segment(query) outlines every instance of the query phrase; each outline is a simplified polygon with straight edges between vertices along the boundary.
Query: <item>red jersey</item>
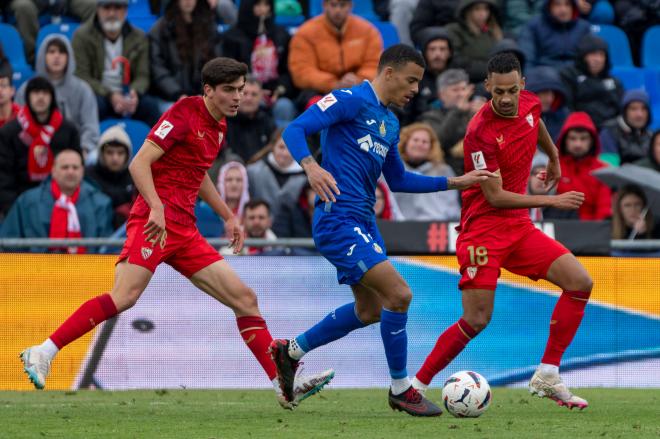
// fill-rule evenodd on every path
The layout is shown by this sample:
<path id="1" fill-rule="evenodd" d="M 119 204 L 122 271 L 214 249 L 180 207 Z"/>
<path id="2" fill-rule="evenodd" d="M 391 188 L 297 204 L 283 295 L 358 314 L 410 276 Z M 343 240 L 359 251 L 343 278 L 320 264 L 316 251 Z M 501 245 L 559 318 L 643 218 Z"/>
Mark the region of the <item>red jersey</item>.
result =
<path id="1" fill-rule="evenodd" d="M 468 125 L 464 141 L 464 164 L 465 172 L 476 170 L 500 171 L 504 190 L 520 194 L 526 192 L 533 157 L 537 149 L 539 122 L 541 111 L 541 103 L 537 96 L 529 91 L 524 90 L 520 92 L 518 115 L 511 117 L 500 116 L 493 109 L 491 100 L 474 116 Z M 520 218 L 529 217 L 529 209 L 503 209 L 492 207 L 488 202 L 479 186 L 474 186 L 462 192 L 461 230 L 464 230 L 467 223 L 480 216 L 487 215 Z"/>
<path id="2" fill-rule="evenodd" d="M 165 219 L 184 225 L 195 224 L 194 208 L 201 184 L 206 173 L 218 155 L 226 132 L 226 122 L 224 118 L 218 122 L 209 112 L 201 95 L 178 100 L 169 110 L 164 113 L 146 138 L 161 148 L 165 153 L 162 157 L 151 165 L 151 169 L 156 190 L 165 207 Z M 150 209 L 142 195 L 138 196 L 131 210 L 131 215 L 140 216 L 148 216 Z"/>

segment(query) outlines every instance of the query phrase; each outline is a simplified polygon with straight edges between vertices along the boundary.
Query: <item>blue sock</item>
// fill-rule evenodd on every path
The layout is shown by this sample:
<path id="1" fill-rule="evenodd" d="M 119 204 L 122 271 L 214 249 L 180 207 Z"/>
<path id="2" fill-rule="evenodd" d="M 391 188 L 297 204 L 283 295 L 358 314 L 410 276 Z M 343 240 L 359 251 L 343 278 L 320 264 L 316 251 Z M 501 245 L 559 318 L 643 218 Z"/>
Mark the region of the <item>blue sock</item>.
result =
<path id="1" fill-rule="evenodd" d="M 344 305 L 338 308 L 329 314 L 322 320 L 314 326 L 296 338 L 296 342 L 304 352 L 308 352 L 318 347 L 339 339 L 343 337 L 352 331 L 366 326 L 357 316 L 355 309 L 355 301 Z"/>
<path id="2" fill-rule="evenodd" d="M 407 313 L 394 312 L 383 308 L 381 312 L 381 316 L 380 329 L 387 361 L 392 379 L 400 379 L 408 376 L 407 369 L 407 335 L 406 331 Z"/>

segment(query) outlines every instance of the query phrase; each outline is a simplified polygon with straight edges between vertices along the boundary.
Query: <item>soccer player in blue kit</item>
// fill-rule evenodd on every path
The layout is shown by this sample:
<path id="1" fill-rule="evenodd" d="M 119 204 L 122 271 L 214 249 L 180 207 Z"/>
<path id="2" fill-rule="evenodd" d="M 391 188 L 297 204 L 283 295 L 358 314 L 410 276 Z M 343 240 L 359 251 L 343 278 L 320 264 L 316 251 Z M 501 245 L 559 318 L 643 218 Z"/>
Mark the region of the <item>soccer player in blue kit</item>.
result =
<path id="1" fill-rule="evenodd" d="M 407 371 L 407 310 L 413 293 L 388 260 L 383 240 L 377 228 L 373 209 L 377 181 L 382 172 L 391 190 L 418 193 L 465 188 L 494 176 L 488 171 L 475 171 L 459 177 L 432 177 L 406 172 L 398 153 L 399 125 L 397 118 L 387 107 L 391 104 L 403 107 L 415 96 L 426 65 L 423 58 L 415 49 L 405 45 L 395 45 L 384 51 L 380 59 L 376 78 L 348 89 L 340 89 L 329 93 L 289 125 L 282 135 L 292 155 L 304 168 L 312 188 L 317 194 L 313 224 L 313 236 L 317 248 L 336 268 L 339 283 L 350 285 L 356 301 L 339 307 L 310 329 L 292 340 L 273 340 L 270 350 L 284 384 L 284 394 L 291 394 L 298 362 L 306 352 L 343 337 L 352 331 L 380 321 L 381 334 L 392 380 L 389 395 L 389 406 L 416 416 L 436 416 L 441 414 L 441 409 L 412 388 Z M 306 142 L 306 136 L 321 131 L 323 158 L 321 167 L 312 157 Z"/>

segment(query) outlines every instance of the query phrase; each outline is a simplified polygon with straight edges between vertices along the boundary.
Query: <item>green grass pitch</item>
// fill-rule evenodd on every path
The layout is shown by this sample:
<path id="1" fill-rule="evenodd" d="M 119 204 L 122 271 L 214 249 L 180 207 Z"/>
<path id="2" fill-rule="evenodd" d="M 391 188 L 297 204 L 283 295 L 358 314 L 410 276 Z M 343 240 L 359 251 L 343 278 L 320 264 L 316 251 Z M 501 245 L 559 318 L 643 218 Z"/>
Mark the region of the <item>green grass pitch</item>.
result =
<path id="1" fill-rule="evenodd" d="M 489 410 L 479 419 L 456 419 L 445 413 L 440 418 L 415 418 L 391 410 L 387 405 L 385 389 L 352 390 L 327 390 L 309 399 L 293 412 L 284 411 L 277 405 L 272 391 L 212 390 L 176 390 L 109 392 L 104 391 L 50 392 L 0 392 L 0 437 L 5 438 L 232 438 L 451 438 L 543 438 L 562 439 L 603 438 L 660 438 L 660 389 L 635 390 L 625 389 L 580 389 L 579 394 L 590 401 L 591 406 L 582 412 L 557 407 L 551 401 L 530 396 L 525 389 L 494 388 L 494 401 Z M 434 400 L 440 400 L 440 390 L 434 389 L 428 395 Z"/>

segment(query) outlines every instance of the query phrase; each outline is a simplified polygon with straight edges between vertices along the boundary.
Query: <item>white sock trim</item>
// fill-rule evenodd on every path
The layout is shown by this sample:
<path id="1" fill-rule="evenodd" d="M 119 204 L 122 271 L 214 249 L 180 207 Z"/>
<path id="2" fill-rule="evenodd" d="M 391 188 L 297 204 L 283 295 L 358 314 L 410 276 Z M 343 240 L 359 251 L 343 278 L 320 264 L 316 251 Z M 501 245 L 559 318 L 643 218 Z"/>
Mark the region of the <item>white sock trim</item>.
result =
<path id="1" fill-rule="evenodd" d="M 428 389 L 429 385 L 425 384 L 419 380 L 418 381 L 417 377 L 414 377 L 412 381 L 412 385 L 415 389 L 425 391 Z"/>
<path id="2" fill-rule="evenodd" d="M 59 351 L 59 349 L 50 338 L 48 338 L 40 345 L 39 346 L 39 350 L 44 354 L 52 361 L 52 360 Z"/>
<path id="3" fill-rule="evenodd" d="M 404 393 L 411 385 L 410 379 L 406 375 L 406 377 L 399 379 L 392 379 L 391 389 L 392 393 L 392 394 L 397 395 Z"/>
<path id="4" fill-rule="evenodd" d="M 538 369 L 541 374 L 548 375 L 559 375 L 559 368 L 558 366 L 544 363 L 540 363 Z"/>

